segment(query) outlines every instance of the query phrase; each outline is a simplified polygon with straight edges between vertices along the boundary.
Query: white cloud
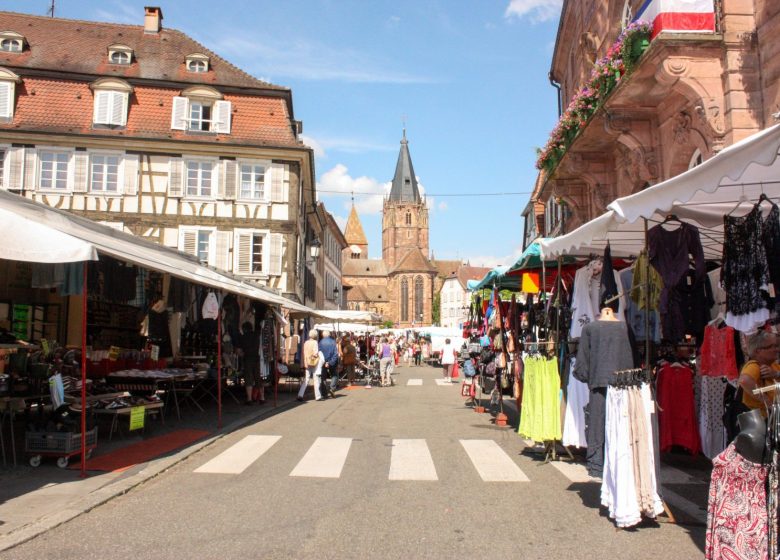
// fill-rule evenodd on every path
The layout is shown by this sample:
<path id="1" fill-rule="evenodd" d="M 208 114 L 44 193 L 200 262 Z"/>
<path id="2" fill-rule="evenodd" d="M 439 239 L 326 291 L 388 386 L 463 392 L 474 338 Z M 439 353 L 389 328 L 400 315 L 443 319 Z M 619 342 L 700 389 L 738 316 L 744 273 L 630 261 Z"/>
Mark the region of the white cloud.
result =
<path id="1" fill-rule="evenodd" d="M 320 142 L 312 137 L 302 134 L 300 134 L 299 137 L 302 142 L 313 149 L 315 157 L 320 158 L 327 158 L 327 156 L 324 148 Z"/>
<path id="2" fill-rule="evenodd" d="M 522 253 L 522 247 L 518 246 L 510 255 L 503 256 L 485 255 L 476 255 L 463 257 L 463 260 L 467 262 L 472 266 L 481 267 L 488 267 L 493 268 L 502 265 L 511 265 L 515 263 Z"/>
<path id="3" fill-rule="evenodd" d="M 140 9 L 126 5 L 124 2 L 113 1 L 110 9 L 100 8 L 95 11 L 95 19 L 98 21 L 105 21 L 114 23 L 131 24 L 139 25 L 143 24 L 144 13 Z"/>
<path id="4" fill-rule="evenodd" d="M 526 17 L 533 23 L 538 23 L 557 18 L 560 16 L 563 0 L 511 0 L 505 12 L 505 18 L 509 19 L 516 18 L 521 19 Z"/>
<path id="5" fill-rule="evenodd" d="M 337 191 L 335 192 L 322 192 L 320 196 L 332 196 L 338 193 L 350 194 L 355 192 L 355 206 L 359 214 L 377 214 L 382 211 L 383 201 L 391 186 L 390 182 L 382 183 L 373 178 L 364 176 L 355 178 L 349 175 L 347 166 L 339 164 L 322 174 L 317 186 L 318 191 Z M 345 197 L 344 208 L 350 208 L 351 200 Z"/>
<path id="6" fill-rule="evenodd" d="M 370 56 L 362 50 L 333 47 L 301 38 L 275 37 L 268 34 L 254 35 L 237 33 L 234 28 L 226 32 L 216 30 L 207 37 L 194 37 L 222 55 L 236 60 L 241 67 L 259 76 L 273 76 L 261 79 L 273 82 L 282 77 L 306 80 L 339 81 L 355 83 L 384 83 L 407 84 L 434 83 L 438 81 L 430 77 L 410 74 L 392 69 L 394 62 Z"/>

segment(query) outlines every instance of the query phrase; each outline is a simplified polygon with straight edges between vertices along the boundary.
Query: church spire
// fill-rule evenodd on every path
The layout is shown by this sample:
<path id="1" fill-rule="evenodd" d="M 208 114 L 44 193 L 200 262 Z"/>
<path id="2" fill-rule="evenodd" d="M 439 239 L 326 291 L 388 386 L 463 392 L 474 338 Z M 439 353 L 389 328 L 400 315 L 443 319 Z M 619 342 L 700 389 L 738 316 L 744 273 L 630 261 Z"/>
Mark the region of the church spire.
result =
<path id="1" fill-rule="evenodd" d="M 349 245 L 367 246 L 367 240 L 360 220 L 353 202 L 353 204 L 347 222 L 344 233 L 344 237 Z"/>
<path id="2" fill-rule="evenodd" d="M 406 137 L 406 130 L 404 125 L 400 151 L 389 197 L 389 200 L 393 202 L 420 202 L 421 198 L 408 147 L 408 141 Z"/>

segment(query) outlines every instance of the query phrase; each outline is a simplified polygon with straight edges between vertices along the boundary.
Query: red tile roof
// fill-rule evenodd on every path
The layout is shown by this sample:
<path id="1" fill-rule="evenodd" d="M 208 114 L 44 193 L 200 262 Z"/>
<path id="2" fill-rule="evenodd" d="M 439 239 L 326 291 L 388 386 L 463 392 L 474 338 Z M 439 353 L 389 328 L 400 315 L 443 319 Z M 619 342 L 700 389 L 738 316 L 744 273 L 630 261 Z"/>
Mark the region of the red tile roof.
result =
<path id="1" fill-rule="evenodd" d="M 123 129 L 94 129 L 92 125 L 93 107 L 93 93 L 88 83 L 72 81 L 26 77 L 16 88 L 16 103 L 13 122 L 0 125 L 0 130 L 19 130 L 41 132 L 86 134 L 111 137 L 135 137 L 168 139 L 199 142 L 246 143 L 275 146 L 297 146 L 301 145 L 295 137 L 291 125 L 286 103 L 282 98 L 251 95 L 225 94 L 224 99 L 232 103 L 232 122 L 230 134 L 195 133 L 171 129 L 172 100 L 182 92 L 177 89 L 136 86 L 130 98 L 127 127 Z"/>
<path id="2" fill-rule="evenodd" d="M 21 54 L 0 52 L 0 66 L 82 74 L 183 82 L 190 83 L 268 89 L 289 92 L 289 88 L 273 85 L 258 79 L 241 70 L 180 31 L 164 28 L 158 33 L 145 33 L 143 26 L 53 18 L 8 12 L 0 12 L 0 30 L 17 32 L 25 37 L 27 45 Z M 129 65 L 108 64 L 108 46 L 121 43 L 133 49 L 133 62 Z M 204 73 L 186 72 L 185 56 L 200 52 L 209 57 L 209 71 Z M 139 21 L 143 21 L 143 13 L 139 12 Z"/>

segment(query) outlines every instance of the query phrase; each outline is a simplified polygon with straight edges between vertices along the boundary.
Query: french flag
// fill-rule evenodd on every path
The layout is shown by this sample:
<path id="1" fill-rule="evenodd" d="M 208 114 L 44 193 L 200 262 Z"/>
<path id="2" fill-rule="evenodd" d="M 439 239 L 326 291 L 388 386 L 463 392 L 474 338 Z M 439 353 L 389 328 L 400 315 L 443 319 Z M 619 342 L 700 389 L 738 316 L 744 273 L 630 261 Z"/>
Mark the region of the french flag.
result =
<path id="1" fill-rule="evenodd" d="M 637 13 L 635 20 L 651 21 L 653 25 L 652 39 L 662 32 L 689 32 L 703 33 L 715 31 L 715 14 L 713 0 L 646 0 Z"/>

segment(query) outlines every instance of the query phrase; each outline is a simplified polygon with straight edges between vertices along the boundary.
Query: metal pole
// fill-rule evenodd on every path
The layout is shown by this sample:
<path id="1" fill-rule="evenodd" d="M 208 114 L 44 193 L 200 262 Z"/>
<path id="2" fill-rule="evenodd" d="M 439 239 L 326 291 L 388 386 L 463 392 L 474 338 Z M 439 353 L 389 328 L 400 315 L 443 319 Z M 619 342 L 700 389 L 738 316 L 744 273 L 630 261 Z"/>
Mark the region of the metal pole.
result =
<path id="1" fill-rule="evenodd" d="M 86 474 L 86 380 L 87 346 L 87 306 L 88 284 L 88 261 L 84 261 L 83 268 L 82 310 L 82 318 L 81 379 L 82 383 L 81 390 L 81 468 L 80 477 L 85 478 Z"/>
<path id="2" fill-rule="evenodd" d="M 217 352 L 217 361 L 216 365 L 217 369 L 217 393 L 218 415 L 218 429 L 222 429 L 222 383 L 221 385 L 222 377 L 221 373 L 222 367 L 222 314 L 221 305 L 220 303 L 218 315 L 218 329 Z"/>

